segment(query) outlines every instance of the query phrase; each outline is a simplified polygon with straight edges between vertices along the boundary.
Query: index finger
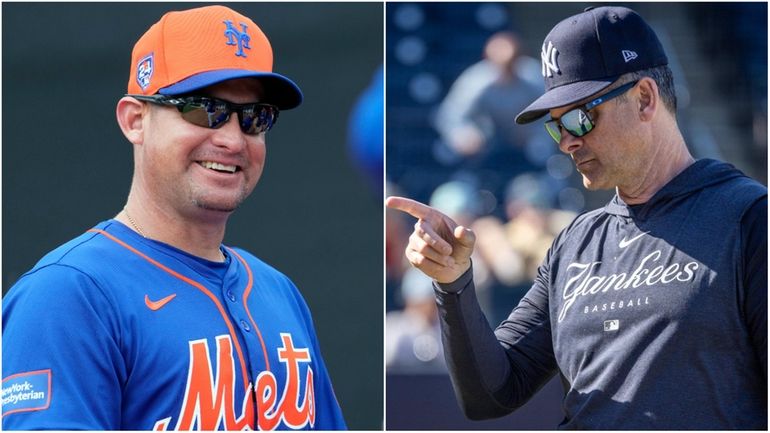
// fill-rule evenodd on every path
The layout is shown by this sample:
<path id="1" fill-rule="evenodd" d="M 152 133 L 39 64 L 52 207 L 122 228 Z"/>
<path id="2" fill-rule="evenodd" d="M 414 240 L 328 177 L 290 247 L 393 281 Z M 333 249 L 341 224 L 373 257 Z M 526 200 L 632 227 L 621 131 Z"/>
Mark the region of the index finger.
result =
<path id="1" fill-rule="evenodd" d="M 424 204 L 414 200 L 402 197 L 392 196 L 387 198 L 385 203 L 387 207 L 405 212 L 416 218 L 427 219 L 434 210 L 430 207 Z"/>

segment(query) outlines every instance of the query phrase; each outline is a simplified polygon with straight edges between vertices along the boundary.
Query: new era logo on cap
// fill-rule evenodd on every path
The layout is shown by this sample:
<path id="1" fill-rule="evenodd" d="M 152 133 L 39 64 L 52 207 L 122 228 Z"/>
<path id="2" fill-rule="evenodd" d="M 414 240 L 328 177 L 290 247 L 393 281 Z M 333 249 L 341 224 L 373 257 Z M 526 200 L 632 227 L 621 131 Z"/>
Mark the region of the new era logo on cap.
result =
<path id="1" fill-rule="evenodd" d="M 627 63 L 631 60 L 635 59 L 639 56 L 636 52 L 629 50 L 622 50 L 622 52 L 621 52 L 625 62 Z"/>

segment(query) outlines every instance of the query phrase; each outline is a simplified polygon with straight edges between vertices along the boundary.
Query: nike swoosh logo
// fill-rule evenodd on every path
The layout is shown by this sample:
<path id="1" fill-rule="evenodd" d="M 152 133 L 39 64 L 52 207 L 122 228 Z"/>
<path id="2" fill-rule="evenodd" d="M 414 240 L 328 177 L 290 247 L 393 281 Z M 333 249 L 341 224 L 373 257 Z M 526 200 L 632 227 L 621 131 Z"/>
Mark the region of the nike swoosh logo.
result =
<path id="1" fill-rule="evenodd" d="M 145 303 L 148 308 L 153 311 L 156 311 L 165 306 L 170 301 L 175 298 L 176 294 L 172 294 L 168 296 L 157 301 L 151 301 L 148 295 L 145 295 Z"/>
<path id="2" fill-rule="evenodd" d="M 644 232 L 628 240 L 627 241 L 625 237 L 620 241 L 619 246 L 619 248 L 623 249 L 625 248 L 632 243 L 649 232 Z"/>

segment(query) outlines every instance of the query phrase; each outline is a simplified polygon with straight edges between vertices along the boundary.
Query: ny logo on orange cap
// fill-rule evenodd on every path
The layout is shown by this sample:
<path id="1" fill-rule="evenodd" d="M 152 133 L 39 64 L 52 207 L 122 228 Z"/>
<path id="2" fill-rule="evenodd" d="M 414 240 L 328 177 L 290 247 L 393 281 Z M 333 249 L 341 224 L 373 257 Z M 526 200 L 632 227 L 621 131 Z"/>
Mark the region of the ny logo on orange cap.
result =
<path id="1" fill-rule="evenodd" d="M 235 45 L 239 46 L 235 55 L 242 57 L 247 57 L 243 50 L 244 49 L 252 49 L 249 45 L 250 37 L 247 33 L 247 27 L 245 23 L 240 23 L 243 32 L 240 32 L 236 29 L 231 21 L 225 20 L 224 22 L 226 25 L 225 35 L 228 39 L 226 45 Z"/>

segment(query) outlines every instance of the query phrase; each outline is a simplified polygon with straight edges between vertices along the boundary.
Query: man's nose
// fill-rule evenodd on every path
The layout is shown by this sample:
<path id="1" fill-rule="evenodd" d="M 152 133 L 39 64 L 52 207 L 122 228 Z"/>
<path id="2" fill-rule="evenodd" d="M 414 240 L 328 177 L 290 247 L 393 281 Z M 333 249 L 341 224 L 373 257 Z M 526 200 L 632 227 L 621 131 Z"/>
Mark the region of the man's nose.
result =
<path id="1" fill-rule="evenodd" d="M 561 139 L 559 142 L 559 147 L 562 152 L 566 154 L 572 154 L 583 146 L 583 141 L 582 137 L 576 137 L 571 134 L 562 127 L 561 128 Z"/>
<path id="2" fill-rule="evenodd" d="M 212 141 L 215 146 L 224 147 L 236 152 L 240 151 L 246 144 L 246 137 L 240 127 L 240 119 L 236 112 L 232 112 L 228 120 L 220 127 L 214 130 Z"/>

